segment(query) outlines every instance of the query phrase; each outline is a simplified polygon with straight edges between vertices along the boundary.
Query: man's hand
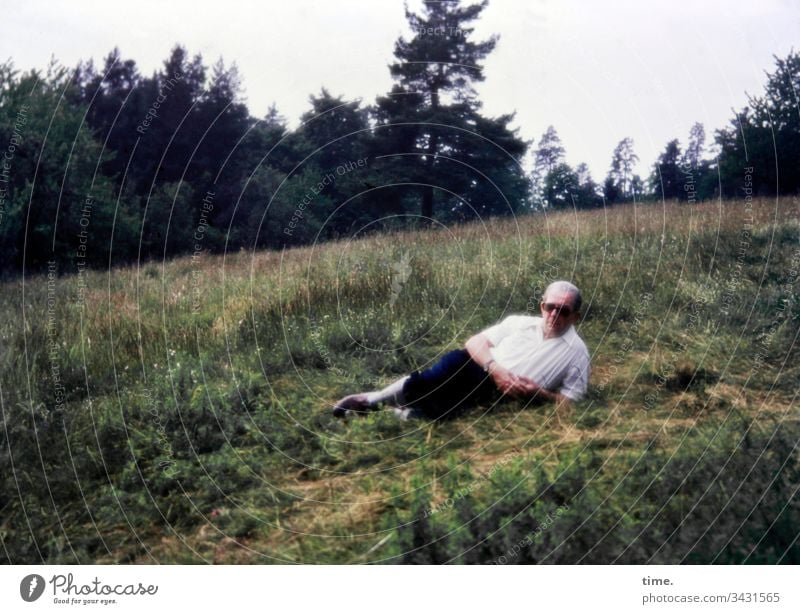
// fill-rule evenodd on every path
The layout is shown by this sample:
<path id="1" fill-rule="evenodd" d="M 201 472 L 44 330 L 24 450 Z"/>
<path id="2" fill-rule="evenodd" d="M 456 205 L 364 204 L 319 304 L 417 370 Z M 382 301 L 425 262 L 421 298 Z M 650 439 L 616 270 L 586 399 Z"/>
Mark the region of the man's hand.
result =
<path id="1" fill-rule="evenodd" d="M 470 338 L 466 343 L 465 348 L 476 363 L 482 366 L 489 364 L 488 371 L 498 389 L 504 394 L 519 399 L 530 399 L 534 398 L 559 403 L 569 403 L 569 399 L 561 394 L 550 391 L 540 386 L 532 380 L 515 375 L 495 362 L 491 352 L 492 344 L 485 335 L 479 333 Z"/>
<path id="2" fill-rule="evenodd" d="M 498 365 L 493 365 L 490 370 L 490 374 L 497 388 L 504 394 L 515 398 L 522 399 L 530 398 L 534 396 L 542 390 L 540 386 L 530 379 L 515 375 L 510 371 Z"/>
<path id="3" fill-rule="evenodd" d="M 490 374 L 495 384 L 502 393 L 521 400 L 534 399 L 548 401 L 556 403 L 569 405 L 569 399 L 563 395 L 545 389 L 529 378 L 518 376 L 503 367 L 497 366 L 493 366 L 490 370 Z"/>

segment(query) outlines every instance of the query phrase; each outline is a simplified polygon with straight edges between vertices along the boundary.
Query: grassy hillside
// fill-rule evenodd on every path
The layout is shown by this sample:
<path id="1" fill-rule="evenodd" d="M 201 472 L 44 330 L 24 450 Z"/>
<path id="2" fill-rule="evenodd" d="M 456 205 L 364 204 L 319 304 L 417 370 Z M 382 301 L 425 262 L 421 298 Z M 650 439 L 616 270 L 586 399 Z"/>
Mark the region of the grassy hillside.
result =
<path id="1" fill-rule="evenodd" d="M 800 313 L 800 207 L 796 199 L 684 206 L 651 204 L 577 213 L 569 212 L 345 241 L 289 251 L 190 257 L 123 270 L 75 273 L 54 263 L 51 275 L 4 283 L 0 296 L 2 428 L 0 432 L 0 559 L 4 562 L 343 562 L 787 562 L 800 563 L 799 528 L 798 317 Z M 515 402 L 481 408 L 445 423 L 400 423 L 385 412 L 345 424 L 330 417 L 330 403 L 345 393 L 378 387 L 429 363 L 504 315 L 536 309 L 542 289 L 554 278 L 571 279 L 583 289 L 587 307 L 580 331 L 592 353 L 593 374 L 589 397 L 567 412 Z"/>

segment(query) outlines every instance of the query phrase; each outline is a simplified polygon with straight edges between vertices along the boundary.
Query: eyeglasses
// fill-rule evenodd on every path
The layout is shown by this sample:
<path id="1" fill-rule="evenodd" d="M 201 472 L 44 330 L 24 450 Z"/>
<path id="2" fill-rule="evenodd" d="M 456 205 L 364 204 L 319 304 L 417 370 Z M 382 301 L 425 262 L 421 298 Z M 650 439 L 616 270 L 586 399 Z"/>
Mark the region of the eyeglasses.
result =
<path id="1" fill-rule="evenodd" d="M 568 306 L 542 302 L 541 305 L 544 310 L 549 313 L 555 310 L 558 311 L 557 316 L 562 316 L 566 318 L 570 317 L 573 313 L 572 308 Z"/>

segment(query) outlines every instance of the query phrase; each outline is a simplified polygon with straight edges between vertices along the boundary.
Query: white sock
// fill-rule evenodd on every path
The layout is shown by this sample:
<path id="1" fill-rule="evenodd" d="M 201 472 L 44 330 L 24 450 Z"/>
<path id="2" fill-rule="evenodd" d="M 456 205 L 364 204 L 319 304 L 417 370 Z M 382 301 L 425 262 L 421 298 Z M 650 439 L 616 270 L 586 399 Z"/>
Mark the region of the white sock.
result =
<path id="1" fill-rule="evenodd" d="M 384 402 L 390 402 L 400 406 L 405 404 L 402 391 L 403 387 L 409 376 L 405 376 L 389 385 L 380 391 L 375 391 L 367 393 L 367 401 L 372 407 Z"/>

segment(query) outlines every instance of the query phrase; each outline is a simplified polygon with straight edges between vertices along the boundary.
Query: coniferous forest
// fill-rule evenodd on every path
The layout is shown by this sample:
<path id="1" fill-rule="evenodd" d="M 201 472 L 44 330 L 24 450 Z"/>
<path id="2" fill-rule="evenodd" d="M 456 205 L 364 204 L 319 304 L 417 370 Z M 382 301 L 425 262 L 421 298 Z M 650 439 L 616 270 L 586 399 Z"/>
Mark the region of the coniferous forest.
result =
<path id="1" fill-rule="evenodd" d="M 203 58 L 176 44 L 160 70 L 149 76 L 140 73 L 135 60 L 114 48 L 100 64 L 88 60 L 71 69 L 54 63 L 45 71 L 18 71 L 10 60 L 0 66 L 0 142 L 7 145 L 0 175 L 0 240 L 4 246 L 0 268 L 5 274 L 41 270 L 48 261 L 58 260 L 64 273 L 86 266 L 104 267 L 183 254 L 291 247 L 357 233 L 558 209 L 591 209 L 634 201 L 679 200 L 683 202 L 796 194 L 799 188 L 800 118 L 795 107 L 800 78 L 800 54 L 775 59 L 764 92 L 750 97 L 748 104 L 711 135 L 697 122 L 687 136 L 669 141 L 645 178 L 634 172 L 639 158 L 629 137 L 611 148 L 607 177 L 596 181 L 585 164 L 570 167 L 556 129 L 551 126 L 536 143 L 523 141 L 512 127 L 514 114 L 488 118 L 473 87 L 484 79 L 483 63 L 498 41 L 475 39 L 472 28 L 487 4 L 433 3 L 406 15 L 414 36 L 397 39 L 390 71 L 395 85 L 374 101 L 349 100 L 323 88 L 309 96 L 308 108 L 293 131 L 275 106 L 263 117 L 253 117 L 243 100 L 243 86 L 234 63 L 220 60 L 209 66 Z M 525 153 L 531 153 L 532 169 L 524 166 Z"/>

